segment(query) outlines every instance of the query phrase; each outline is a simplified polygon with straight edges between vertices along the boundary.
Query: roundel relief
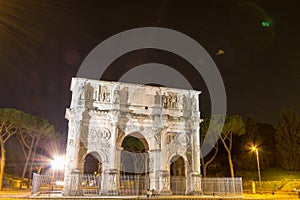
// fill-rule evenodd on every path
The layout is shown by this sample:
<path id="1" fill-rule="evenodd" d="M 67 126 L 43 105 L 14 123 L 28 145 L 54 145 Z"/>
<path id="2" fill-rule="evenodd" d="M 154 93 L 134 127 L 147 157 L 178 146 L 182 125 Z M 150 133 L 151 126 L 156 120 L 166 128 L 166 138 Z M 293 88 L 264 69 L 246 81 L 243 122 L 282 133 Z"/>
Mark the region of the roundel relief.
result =
<path id="1" fill-rule="evenodd" d="M 95 128 L 91 128 L 89 132 L 89 139 L 94 140 L 104 140 L 106 141 L 110 139 L 111 135 L 110 131 L 106 128 L 101 128 L 97 129 Z"/>
<path id="2" fill-rule="evenodd" d="M 177 140 L 179 144 L 183 145 L 187 145 L 189 142 L 189 136 L 188 135 L 183 133 L 184 134 L 180 134 L 177 136 Z"/>

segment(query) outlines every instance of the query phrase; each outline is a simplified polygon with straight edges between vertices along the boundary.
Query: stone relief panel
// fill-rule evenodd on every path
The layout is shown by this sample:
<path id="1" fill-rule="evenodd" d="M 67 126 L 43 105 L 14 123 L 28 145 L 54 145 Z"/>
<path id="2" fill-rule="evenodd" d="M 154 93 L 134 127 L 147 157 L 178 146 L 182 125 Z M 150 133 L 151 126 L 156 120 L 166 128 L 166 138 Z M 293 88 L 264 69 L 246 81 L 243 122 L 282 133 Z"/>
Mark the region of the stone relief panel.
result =
<path id="1" fill-rule="evenodd" d="M 88 144 L 91 145 L 101 146 L 101 148 L 109 148 L 110 146 L 110 140 L 112 136 L 111 137 L 111 133 L 109 129 L 101 127 L 100 128 L 92 127 L 89 129 L 88 140 Z"/>
<path id="2" fill-rule="evenodd" d="M 169 144 L 174 144 L 183 146 L 187 146 L 190 142 L 190 138 L 188 134 L 184 133 L 172 132 L 167 132 L 167 139 L 166 143 Z"/>
<path id="3" fill-rule="evenodd" d="M 190 139 L 189 135 L 185 133 L 175 132 L 167 132 L 167 134 L 166 141 L 168 154 L 169 156 L 174 154 L 185 155 L 187 154 L 188 149 L 190 146 Z"/>
<path id="4" fill-rule="evenodd" d="M 176 93 L 172 92 L 169 92 L 165 93 L 165 91 L 162 95 L 161 100 L 162 98 L 162 104 L 163 108 L 171 108 L 173 109 L 178 108 L 178 97 Z"/>
<path id="5" fill-rule="evenodd" d="M 99 128 L 91 127 L 89 130 L 88 140 L 89 139 L 91 141 L 99 140 L 108 141 L 111 137 L 111 131 L 110 133 L 109 129 L 105 128 Z"/>
<path id="6" fill-rule="evenodd" d="M 167 135 L 167 139 L 166 143 L 169 144 L 177 142 L 176 141 L 176 136 L 177 134 L 173 132 L 168 132 Z"/>
<path id="7" fill-rule="evenodd" d="M 118 86 L 114 89 L 113 97 L 114 101 L 113 99 L 113 103 L 120 103 L 120 87 Z"/>
<path id="8" fill-rule="evenodd" d="M 97 101 L 107 103 L 111 101 L 111 87 L 107 85 L 103 85 L 99 84 L 95 87 L 98 89 L 95 89 L 94 96 L 94 100 Z"/>
<path id="9" fill-rule="evenodd" d="M 85 100 L 89 100 L 93 99 L 93 93 L 94 89 L 90 83 L 83 82 L 85 83 L 81 83 L 81 84 L 78 89 L 79 89 L 78 91 L 79 95 L 79 99 Z"/>
<path id="10" fill-rule="evenodd" d="M 190 140 L 189 136 L 187 135 L 188 134 L 182 133 L 177 136 L 177 140 L 178 144 L 182 145 L 180 146 L 185 146 L 189 144 Z"/>

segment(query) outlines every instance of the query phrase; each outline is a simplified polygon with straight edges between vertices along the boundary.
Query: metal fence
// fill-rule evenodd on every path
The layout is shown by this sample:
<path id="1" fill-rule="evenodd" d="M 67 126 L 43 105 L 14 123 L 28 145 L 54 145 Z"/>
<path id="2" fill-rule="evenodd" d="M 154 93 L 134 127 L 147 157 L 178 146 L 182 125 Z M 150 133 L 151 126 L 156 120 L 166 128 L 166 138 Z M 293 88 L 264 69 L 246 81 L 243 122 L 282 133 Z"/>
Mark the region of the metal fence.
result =
<path id="1" fill-rule="evenodd" d="M 82 187 L 83 195 L 98 195 L 101 188 L 101 176 L 97 175 L 99 176 L 88 174 L 83 174 L 82 177 L 81 182 L 82 180 Z"/>
<path id="2" fill-rule="evenodd" d="M 201 178 L 202 195 L 219 196 L 243 196 L 242 178 Z M 57 194 L 61 195 L 63 189 L 64 177 L 60 176 L 43 175 L 33 174 L 32 191 L 32 195 L 48 196 L 52 196 Z M 125 196 L 132 196 L 145 195 L 147 189 L 152 189 L 149 188 L 150 184 L 148 176 L 136 175 L 120 175 L 119 180 L 119 187 L 118 192 L 114 195 Z M 82 174 L 79 178 L 81 183 L 80 188 L 78 195 L 89 196 L 100 196 L 102 177 L 90 174 Z M 170 189 L 173 195 L 185 195 L 187 185 L 186 184 L 186 177 L 170 177 Z M 72 182 L 72 178 L 66 179 Z M 74 182 L 78 182 L 78 180 Z M 72 177 L 77 178 L 79 177 Z"/>
<path id="3" fill-rule="evenodd" d="M 35 173 L 33 174 L 32 187 L 32 194 L 34 195 L 39 194 L 44 195 L 48 195 L 56 193 L 61 193 L 63 186 L 64 177 L 62 176 L 41 175 Z"/>
<path id="4" fill-rule="evenodd" d="M 202 191 L 203 195 L 222 196 L 243 196 L 243 192 L 242 179 L 241 177 L 234 178 L 230 178 L 226 177 L 227 178 L 221 177 L 223 178 L 202 178 L 201 181 Z"/>
<path id="5" fill-rule="evenodd" d="M 62 176 L 41 175 L 37 174 L 33 174 L 32 189 L 32 194 L 34 195 L 51 196 L 57 194 L 61 194 L 62 192 L 63 187 L 64 183 L 64 177 Z M 101 188 L 101 176 L 97 176 L 90 174 L 82 174 L 80 178 L 81 184 L 82 182 L 81 188 L 82 194 L 85 196 L 89 195 L 91 196 L 95 196 L 99 195 L 99 192 Z M 71 182 L 74 179 L 70 178 Z"/>
<path id="6" fill-rule="evenodd" d="M 133 196 L 144 195 L 149 187 L 149 180 L 147 176 L 137 175 L 121 175 L 119 179 L 120 183 L 118 194 L 121 196 Z"/>
<path id="7" fill-rule="evenodd" d="M 170 190 L 171 190 L 173 195 L 185 195 L 186 187 L 186 178 L 183 176 L 172 176 L 170 179 Z"/>

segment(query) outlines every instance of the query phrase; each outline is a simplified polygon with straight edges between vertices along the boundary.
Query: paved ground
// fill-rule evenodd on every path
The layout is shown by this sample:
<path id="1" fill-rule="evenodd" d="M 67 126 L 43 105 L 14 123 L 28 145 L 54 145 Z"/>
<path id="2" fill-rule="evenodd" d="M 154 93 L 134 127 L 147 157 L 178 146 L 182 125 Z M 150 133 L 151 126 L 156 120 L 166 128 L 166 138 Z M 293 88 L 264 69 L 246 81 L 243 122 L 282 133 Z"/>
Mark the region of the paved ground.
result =
<path id="1" fill-rule="evenodd" d="M 275 195 L 271 194 L 244 194 L 244 199 L 287 199 L 285 200 L 292 199 L 299 199 L 298 196 L 299 195 L 295 192 L 296 193 L 287 193 L 273 194 Z"/>
<path id="2" fill-rule="evenodd" d="M 273 194 L 275 195 L 269 194 L 244 194 L 244 197 L 238 198 L 230 198 L 228 197 L 226 198 L 218 196 L 162 196 L 157 199 L 186 199 L 190 200 L 193 199 L 252 199 L 252 200 L 256 199 L 260 200 L 262 199 L 266 199 L 270 200 L 272 199 L 277 200 L 281 199 L 283 200 L 296 199 L 294 200 L 299 199 L 297 193 L 293 193 L 287 193 Z M 9 198 L 18 199 L 18 198 L 22 199 L 31 197 L 31 190 L 27 190 L 25 189 L 23 190 L 8 190 L 0 191 L 0 198 L 3 199 L 11 199 Z M 100 198 L 103 199 L 133 199 L 131 198 L 138 199 L 146 199 L 146 197 L 145 196 L 133 197 L 105 197 L 101 196 L 103 197 L 70 197 L 69 198 L 74 199 Z M 59 193 L 54 195 L 43 195 L 45 196 L 36 197 L 34 198 L 49 199 L 60 199 L 64 198 L 64 199 L 69 197 L 62 197 Z M 157 198 L 150 198 L 149 200 L 153 199 L 153 200 Z"/>
<path id="3" fill-rule="evenodd" d="M 6 190 L 0 191 L 0 198 L 7 197 L 30 197 L 31 195 L 31 190 L 24 189 L 22 190 Z"/>

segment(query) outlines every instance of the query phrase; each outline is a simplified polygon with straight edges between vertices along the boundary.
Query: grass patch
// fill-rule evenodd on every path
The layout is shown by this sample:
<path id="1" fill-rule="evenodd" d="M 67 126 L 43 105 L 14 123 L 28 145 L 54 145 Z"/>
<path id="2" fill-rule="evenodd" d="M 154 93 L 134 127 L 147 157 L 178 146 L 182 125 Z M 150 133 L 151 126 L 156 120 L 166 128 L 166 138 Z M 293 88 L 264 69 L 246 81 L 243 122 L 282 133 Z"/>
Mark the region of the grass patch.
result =
<path id="1" fill-rule="evenodd" d="M 261 185 L 262 191 L 281 191 L 288 192 L 298 190 L 300 190 L 300 172 L 292 171 L 284 171 L 280 169 L 268 169 L 270 170 L 261 171 L 261 181 L 262 179 Z M 244 190 L 252 190 L 252 182 L 255 181 L 256 189 L 259 190 L 258 173 L 257 171 L 242 171 L 235 174 L 243 178 L 243 186 Z"/>

